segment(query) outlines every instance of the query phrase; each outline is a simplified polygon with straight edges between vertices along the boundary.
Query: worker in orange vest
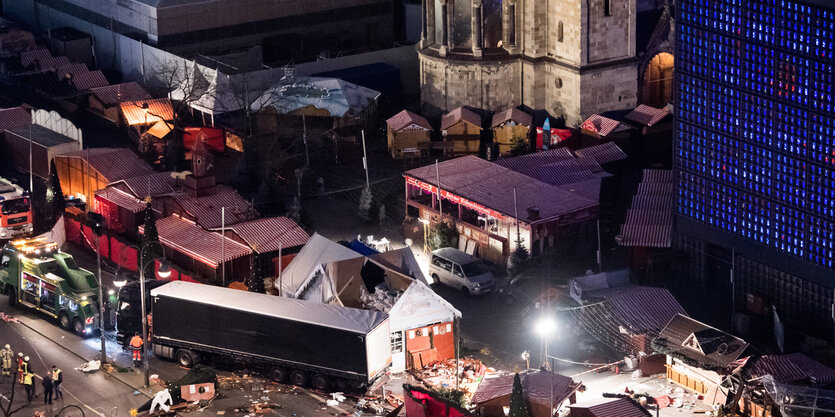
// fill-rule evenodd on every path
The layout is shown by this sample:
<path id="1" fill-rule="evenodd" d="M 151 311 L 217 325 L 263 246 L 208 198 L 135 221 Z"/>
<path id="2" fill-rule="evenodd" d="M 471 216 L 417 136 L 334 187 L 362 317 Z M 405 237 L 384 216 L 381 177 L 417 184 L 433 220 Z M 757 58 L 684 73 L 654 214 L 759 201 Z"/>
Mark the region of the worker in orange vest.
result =
<path id="1" fill-rule="evenodd" d="M 142 354 L 143 340 L 137 331 L 130 341 L 130 346 L 133 353 L 133 359 L 135 367 L 138 367 L 142 359 Z"/>

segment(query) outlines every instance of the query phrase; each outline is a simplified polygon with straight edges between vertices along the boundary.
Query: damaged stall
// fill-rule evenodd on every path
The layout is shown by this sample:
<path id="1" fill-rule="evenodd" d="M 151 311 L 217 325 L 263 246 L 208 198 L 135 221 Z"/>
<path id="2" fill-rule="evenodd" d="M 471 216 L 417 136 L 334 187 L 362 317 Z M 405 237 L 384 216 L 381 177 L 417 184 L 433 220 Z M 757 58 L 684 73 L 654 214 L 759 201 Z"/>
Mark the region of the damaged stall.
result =
<path id="1" fill-rule="evenodd" d="M 419 369 L 431 363 L 455 358 L 455 319 L 462 317 L 460 312 L 429 288 L 410 247 L 364 256 L 315 233 L 282 274 L 280 286 L 284 296 L 306 300 L 389 313 L 391 324 L 392 360 L 392 372 L 400 372 L 410 369 Z"/>

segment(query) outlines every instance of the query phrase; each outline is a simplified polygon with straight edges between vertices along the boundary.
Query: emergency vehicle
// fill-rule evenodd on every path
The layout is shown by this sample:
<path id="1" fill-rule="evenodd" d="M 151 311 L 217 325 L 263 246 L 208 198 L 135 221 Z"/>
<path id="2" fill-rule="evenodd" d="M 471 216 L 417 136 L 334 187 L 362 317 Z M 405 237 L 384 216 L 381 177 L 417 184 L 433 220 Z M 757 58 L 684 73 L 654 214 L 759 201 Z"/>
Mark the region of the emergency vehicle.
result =
<path id="1" fill-rule="evenodd" d="M 56 320 L 59 326 L 82 336 L 90 334 L 98 327 L 97 281 L 93 273 L 77 266 L 72 256 L 59 250 L 55 242 L 47 242 L 44 237 L 28 239 L 14 240 L 4 246 L 0 255 L 0 290 L 6 295 L 11 306 L 18 305 L 36 310 Z"/>
<path id="2" fill-rule="evenodd" d="M 16 236 L 27 235 L 33 233 L 33 222 L 31 202 L 29 195 L 20 187 L 8 180 L 0 177 L 0 240 L 10 239 Z"/>

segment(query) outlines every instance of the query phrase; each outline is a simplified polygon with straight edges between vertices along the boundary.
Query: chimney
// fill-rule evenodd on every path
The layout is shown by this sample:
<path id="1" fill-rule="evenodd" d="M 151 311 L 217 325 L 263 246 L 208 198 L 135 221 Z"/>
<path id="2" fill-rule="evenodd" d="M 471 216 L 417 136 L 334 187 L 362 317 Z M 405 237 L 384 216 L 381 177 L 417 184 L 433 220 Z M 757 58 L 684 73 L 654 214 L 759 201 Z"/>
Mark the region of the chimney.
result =
<path id="1" fill-rule="evenodd" d="M 528 215 L 527 216 L 529 220 L 535 220 L 539 218 L 540 214 L 540 208 L 536 206 L 531 206 L 533 207 L 528 207 L 527 210 Z"/>

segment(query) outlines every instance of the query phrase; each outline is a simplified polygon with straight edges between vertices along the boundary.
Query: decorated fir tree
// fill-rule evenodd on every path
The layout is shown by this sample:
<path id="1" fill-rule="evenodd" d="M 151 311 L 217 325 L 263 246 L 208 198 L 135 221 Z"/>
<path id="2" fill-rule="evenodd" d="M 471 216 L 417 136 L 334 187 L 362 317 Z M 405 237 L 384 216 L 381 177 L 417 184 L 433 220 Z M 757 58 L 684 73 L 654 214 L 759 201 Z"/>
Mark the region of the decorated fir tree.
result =
<path id="1" fill-rule="evenodd" d="M 162 248 L 159 242 L 159 237 L 156 225 L 156 217 L 151 205 L 151 201 L 148 197 L 146 200 L 146 207 L 144 211 L 144 229 L 140 247 L 144 250 L 143 256 L 139 261 L 139 268 L 145 267 L 145 278 L 152 279 L 155 277 L 154 272 L 154 266 L 151 260 L 159 258 L 162 256 L 161 252 Z"/>
<path id="2" fill-rule="evenodd" d="M 509 410 L 508 417 L 529 417 L 528 410 L 525 401 L 520 377 L 517 372 L 514 376 L 513 386 L 510 398 Z"/>

